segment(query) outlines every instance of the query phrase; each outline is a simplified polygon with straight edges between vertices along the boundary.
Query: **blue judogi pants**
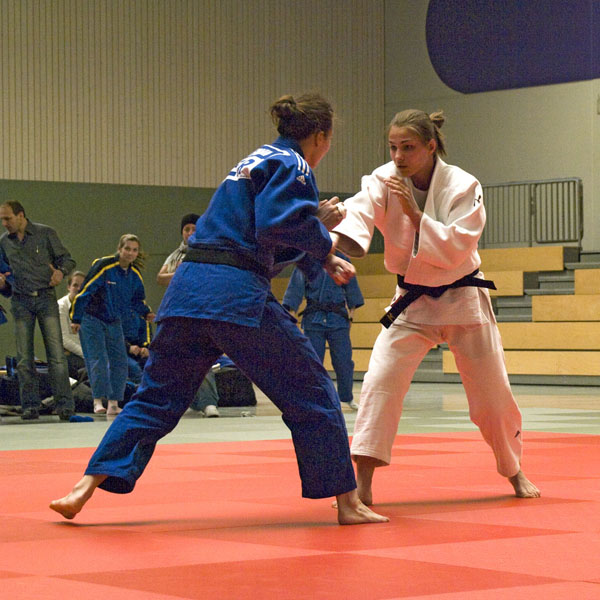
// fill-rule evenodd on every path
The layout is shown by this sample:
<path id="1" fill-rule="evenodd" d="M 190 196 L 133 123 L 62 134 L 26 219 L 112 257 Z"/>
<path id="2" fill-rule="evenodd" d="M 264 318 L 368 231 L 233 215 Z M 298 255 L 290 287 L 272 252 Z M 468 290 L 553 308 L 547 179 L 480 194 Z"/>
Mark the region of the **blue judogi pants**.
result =
<path id="1" fill-rule="evenodd" d="M 356 484 L 350 456 L 347 431 L 335 388 L 307 338 L 298 329 L 288 314 L 274 298 L 268 298 L 259 328 L 250 327 L 214 320 L 174 317 L 162 319 L 150 348 L 150 353 L 139 389 L 110 427 L 90 461 L 85 474 L 109 476 L 99 487 L 111 492 L 126 493 L 132 491 L 153 453 L 158 440 L 173 430 L 191 402 L 203 378 L 217 359 L 224 353 L 261 389 L 282 412 L 282 418 L 291 431 L 302 483 L 302 496 L 310 498 L 332 497 L 355 489 Z"/>

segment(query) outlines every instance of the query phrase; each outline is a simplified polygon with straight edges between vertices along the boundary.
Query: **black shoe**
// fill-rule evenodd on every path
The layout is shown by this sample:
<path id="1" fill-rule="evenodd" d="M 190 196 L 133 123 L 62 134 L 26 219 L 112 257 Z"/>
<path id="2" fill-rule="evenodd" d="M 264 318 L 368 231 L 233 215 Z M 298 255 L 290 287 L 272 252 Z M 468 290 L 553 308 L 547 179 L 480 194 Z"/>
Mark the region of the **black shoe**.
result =
<path id="1" fill-rule="evenodd" d="M 62 409 L 57 411 L 56 412 L 56 413 L 61 421 L 69 421 L 71 417 L 75 414 L 73 410 L 69 409 Z"/>
<path id="2" fill-rule="evenodd" d="M 39 412 L 37 408 L 26 408 L 21 415 L 21 419 L 24 420 L 35 420 L 39 419 Z"/>

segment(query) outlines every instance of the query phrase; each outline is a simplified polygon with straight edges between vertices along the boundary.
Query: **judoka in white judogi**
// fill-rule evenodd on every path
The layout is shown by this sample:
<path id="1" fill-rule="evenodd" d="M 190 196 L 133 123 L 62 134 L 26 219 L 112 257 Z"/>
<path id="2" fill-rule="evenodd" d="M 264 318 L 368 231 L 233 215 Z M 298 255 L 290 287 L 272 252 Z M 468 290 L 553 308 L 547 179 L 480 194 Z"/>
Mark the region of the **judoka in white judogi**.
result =
<path id="1" fill-rule="evenodd" d="M 469 404 L 470 417 L 494 452 L 498 473 L 510 479 L 519 497 L 539 496 L 539 491 L 525 478 L 520 469 L 522 450 L 521 415 L 511 391 L 506 371 L 502 346 L 487 288 L 460 287 L 447 290 L 438 298 L 423 295 L 408 306 L 389 328 L 383 328 L 376 340 L 363 384 L 351 452 L 358 465 L 359 493 L 363 502 L 371 502 L 370 480 L 374 467 L 389 464 L 405 395 L 417 366 L 433 346 L 445 342 L 453 353 L 462 378 Z M 390 130 L 390 145 L 392 160 L 362 179 L 361 191 L 344 202 L 348 216 L 333 232 L 340 234 L 339 249 L 353 257 L 364 256 L 368 251 L 375 226 L 381 231 L 385 239 L 384 262 L 388 271 L 404 276 L 405 283 L 433 287 L 450 284 L 477 270 L 482 262 L 476 248 L 486 220 L 481 186 L 476 178 L 457 167 L 446 164 L 436 153 L 438 144 L 431 145 L 429 183 L 427 192 L 415 188 L 414 183 L 428 166 L 427 151 L 422 157 L 421 171 L 412 174 L 410 160 L 405 158 L 416 143 L 427 144 L 411 128 L 392 126 Z M 395 190 L 400 190 L 415 199 L 408 213 Z M 393 301 L 406 293 L 406 289 L 397 286 Z M 363 465 L 371 465 L 361 476 L 361 456 Z M 402 143 L 413 144 L 404 152 Z"/>

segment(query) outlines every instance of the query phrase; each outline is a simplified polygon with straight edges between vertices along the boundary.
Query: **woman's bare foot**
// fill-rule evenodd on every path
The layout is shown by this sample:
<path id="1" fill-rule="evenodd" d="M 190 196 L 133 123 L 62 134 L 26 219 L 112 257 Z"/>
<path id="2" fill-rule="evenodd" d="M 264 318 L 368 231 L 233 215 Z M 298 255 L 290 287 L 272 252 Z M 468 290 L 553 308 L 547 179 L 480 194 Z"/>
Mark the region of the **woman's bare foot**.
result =
<path id="1" fill-rule="evenodd" d="M 338 518 L 339 525 L 351 525 L 367 523 L 377 523 L 388 522 L 389 518 L 376 513 L 362 503 L 359 497 L 356 488 L 350 492 L 336 496 L 337 500 Z"/>
<path id="2" fill-rule="evenodd" d="M 49 507 L 60 514 L 67 519 L 73 519 L 82 508 L 92 495 L 96 488 L 106 479 L 107 475 L 85 475 L 74 487 L 72 491 L 65 497 L 51 502 Z"/>
<path id="3" fill-rule="evenodd" d="M 537 498 L 541 496 L 540 490 L 532 483 L 528 480 L 521 470 L 515 475 L 508 478 L 515 491 L 516 496 L 520 498 Z"/>
<path id="4" fill-rule="evenodd" d="M 372 481 L 375 468 L 384 464 L 380 460 L 367 456 L 357 455 L 353 457 L 357 466 L 357 489 L 358 495 L 363 504 L 370 507 L 373 503 L 372 486 Z"/>
<path id="5" fill-rule="evenodd" d="M 93 409 L 95 414 L 104 414 L 106 413 L 106 409 L 103 405 L 103 401 L 100 397 L 99 399 L 94 399 L 94 407 Z"/>
<path id="6" fill-rule="evenodd" d="M 114 400 L 109 400 L 108 403 L 108 407 L 106 412 L 107 416 L 115 416 L 120 413 L 122 409 L 118 407 L 118 402 Z"/>

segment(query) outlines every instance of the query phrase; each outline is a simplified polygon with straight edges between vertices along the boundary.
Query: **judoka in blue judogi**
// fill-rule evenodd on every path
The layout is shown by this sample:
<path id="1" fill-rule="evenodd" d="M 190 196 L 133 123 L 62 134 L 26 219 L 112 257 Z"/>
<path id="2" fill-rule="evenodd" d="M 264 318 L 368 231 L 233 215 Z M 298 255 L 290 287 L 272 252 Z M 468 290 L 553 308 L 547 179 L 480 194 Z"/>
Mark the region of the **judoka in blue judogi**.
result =
<path id="1" fill-rule="evenodd" d="M 195 232 L 189 239 L 185 259 L 175 272 L 157 314 L 158 327 L 138 391 L 115 420 L 92 457 L 85 474 L 68 495 L 51 503 L 50 508 L 71 519 L 80 511 L 98 486 L 116 493 L 130 492 L 152 456 L 157 441 L 172 430 L 188 407 L 205 375 L 220 355 L 225 353 L 282 411 L 282 417 L 292 434 L 304 496 L 310 498 L 337 497 L 338 523 L 347 524 L 388 521 L 365 506 L 358 497 L 345 423 L 335 389 L 312 345 L 270 291 L 270 278 L 287 262 L 297 259 L 311 278 L 325 268 L 338 283 L 347 283 L 354 273 L 352 265 L 335 256 L 330 235 L 321 218 L 334 228 L 344 213 L 335 207 L 336 198 L 321 204 L 312 170 L 329 151 L 334 113 L 329 103 L 318 94 L 306 94 L 297 99 L 284 95 L 271 106 L 271 114 L 281 137 L 259 148 L 231 170 L 214 195 L 205 213 L 198 219 Z"/>
<path id="2" fill-rule="evenodd" d="M 299 316 L 302 316 L 302 329 L 311 342 L 321 361 L 324 361 L 326 344 L 329 346 L 331 362 L 336 375 L 337 390 L 341 402 L 347 403 L 351 408 L 355 408 L 352 392 L 354 369 L 350 331 L 354 310 L 364 304 L 364 299 L 356 278 L 352 278 L 347 284 L 337 285 L 323 270 L 311 281 L 300 268 L 296 267 L 292 273 L 282 303 L 285 308 L 296 313 L 304 298 L 306 298 L 306 306 Z M 338 252 L 337 255 L 347 260 L 346 256 Z"/>

